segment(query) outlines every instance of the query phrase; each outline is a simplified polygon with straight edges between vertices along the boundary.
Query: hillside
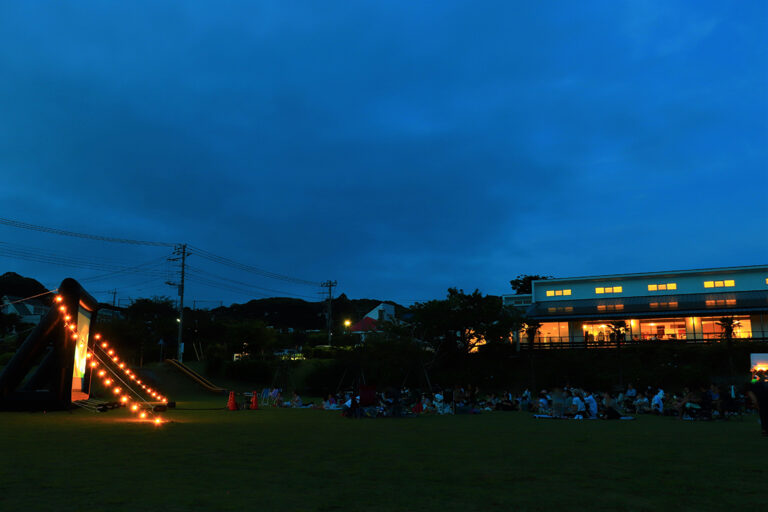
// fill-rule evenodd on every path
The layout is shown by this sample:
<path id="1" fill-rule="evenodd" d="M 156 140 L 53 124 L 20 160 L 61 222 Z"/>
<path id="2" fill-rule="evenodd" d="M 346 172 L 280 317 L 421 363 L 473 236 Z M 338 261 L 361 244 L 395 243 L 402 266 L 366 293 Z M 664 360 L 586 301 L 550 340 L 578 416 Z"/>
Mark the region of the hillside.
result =
<path id="1" fill-rule="evenodd" d="M 47 288 L 34 279 L 21 276 L 13 272 L 7 272 L 0 277 L 0 297 L 7 295 L 10 296 L 23 298 L 47 292 Z M 50 300 L 50 297 L 41 297 L 40 300 L 45 301 Z"/>

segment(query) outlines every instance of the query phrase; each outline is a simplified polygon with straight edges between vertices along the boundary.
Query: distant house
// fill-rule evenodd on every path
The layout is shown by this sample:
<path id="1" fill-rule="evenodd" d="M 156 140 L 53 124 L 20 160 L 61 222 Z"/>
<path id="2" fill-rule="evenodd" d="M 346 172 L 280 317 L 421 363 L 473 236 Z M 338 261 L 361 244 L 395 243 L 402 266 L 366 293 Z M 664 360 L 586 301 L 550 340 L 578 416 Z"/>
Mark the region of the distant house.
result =
<path id="1" fill-rule="evenodd" d="M 11 314 L 18 315 L 21 322 L 35 325 L 39 324 L 42 318 L 51 308 L 40 301 L 31 300 L 20 302 L 23 298 L 6 295 L 2 297 L 2 304 L 0 307 L 1 312 L 9 315 Z"/>
<path id="2" fill-rule="evenodd" d="M 395 322 L 395 306 L 391 304 L 381 303 L 368 313 L 360 320 L 352 325 L 349 329 L 351 333 L 360 335 L 363 342 L 366 335 L 372 332 L 379 332 L 384 322 Z"/>

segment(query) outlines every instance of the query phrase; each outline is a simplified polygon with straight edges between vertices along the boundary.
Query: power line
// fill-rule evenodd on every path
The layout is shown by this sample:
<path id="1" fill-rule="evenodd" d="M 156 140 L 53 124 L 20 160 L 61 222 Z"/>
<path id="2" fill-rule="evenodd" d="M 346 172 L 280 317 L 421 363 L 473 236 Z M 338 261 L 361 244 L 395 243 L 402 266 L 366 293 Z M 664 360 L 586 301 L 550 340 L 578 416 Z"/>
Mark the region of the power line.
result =
<path id="1" fill-rule="evenodd" d="M 316 287 L 321 285 L 319 282 L 311 281 L 272 272 L 250 265 L 240 263 L 225 257 L 221 256 L 215 254 L 197 247 L 190 246 L 193 253 L 210 261 L 234 268 L 244 271 L 249 272 L 273 279 Z"/>
<path id="2" fill-rule="evenodd" d="M 123 272 L 132 267 L 116 262 L 108 263 L 101 263 L 85 258 L 77 256 L 68 256 L 55 253 L 48 250 L 9 244 L 5 242 L 0 242 L 0 256 L 5 256 L 10 258 L 62 266 L 104 271 L 117 272 Z"/>
<path id="3" fill-rule="evenodd" d="M 177 244 L 162 242 L 157 242 L 111 237 L 76 232 L 54 228 L 27 223 L 11 219 L 0 218 L 0 224 L 12 227 L 36 231 L 65 236 L 88 239 L 116 243 L 151 246 L 173 247 Z"/>
<path id="4" fill-rule="evenodd" d="M 237 280 L 227 278 L 211 273 L 199 268 L 189 265 L 187 265 L 189 270 L 212 278 L 248 288 L 252 288 L 265 291 L 288 296 L 293 296 L 305 298 L 315 298 L 308 295 L 289 292 L 254 285 Z"/>

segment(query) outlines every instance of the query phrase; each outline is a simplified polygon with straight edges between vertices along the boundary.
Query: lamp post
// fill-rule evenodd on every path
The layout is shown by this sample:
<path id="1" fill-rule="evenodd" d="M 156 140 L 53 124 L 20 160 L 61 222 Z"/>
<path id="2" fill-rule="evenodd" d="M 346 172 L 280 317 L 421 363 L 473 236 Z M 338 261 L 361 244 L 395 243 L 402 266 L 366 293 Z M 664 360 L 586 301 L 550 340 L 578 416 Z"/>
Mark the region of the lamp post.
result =
<path id="1" fill-rule="evenodd" d="M 347 334 L 349 333 L 349 329 L 351 325 L 351 320 L 347 319 L 344 322 L 345 330 Z"/>

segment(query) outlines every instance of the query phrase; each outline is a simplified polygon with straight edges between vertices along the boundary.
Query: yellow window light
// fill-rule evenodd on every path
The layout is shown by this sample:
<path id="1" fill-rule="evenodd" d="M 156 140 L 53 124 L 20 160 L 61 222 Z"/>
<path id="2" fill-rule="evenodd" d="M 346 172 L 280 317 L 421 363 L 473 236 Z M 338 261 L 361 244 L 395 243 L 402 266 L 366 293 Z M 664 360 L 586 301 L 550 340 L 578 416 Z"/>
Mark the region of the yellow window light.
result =
<path id="1" fill-rule="evenodd" d="M 658 290 L 662 291 L 667 289 L 667 285 L 665 284 L 659 284 L 658 286 Z"/>
<path id="2" fill-rule="evenodd" d="M 658 289 L 658 285 L 654 284 L 649 284 L 648 287 L 648 291 L 657 291 Z"/>
<path id="3" fill-rule="evenodd" d="M 605 288 L 601 287 L 596 287 L 595 289 L 595 293 L 597 294 L 601 294 L 605 293 Z"/>
<path id="4" fill-rule="evenodd" d="M 562 290 L 556 290 L 555 293 L 556 296 L 562 296 L 563 293 Z"/>
<path id="5" fill-rule="evenodd" d="M 546 292 L 546 296 L 551 297 L 549 296 L 554 296 L 555 293 L 554 290 L 547 290 Z"/>
<path id="6" fill-rule="evenodd" d="M 563 295 L 570 296 L 571 294 L 571 289 L 567 289 L 563 290 Z"/>
<path id="7" fill-rule="evenodd" d="M 735 286 L 735 281 L 733 280 L 725 280 L 724 282 L 724 286 L 727 287 L 731 287 Z"/>
<path id="8" fill-rule="evenodd" d="M 724 282 L 722 281 L 715 281 L 715 287 L 722 287 L 724 286 Z"/>
<path id="9" fill-rule="evenodd" d="M 677 288 L 677 284 L 675 283 L 667 283 L 667 289 L 670 290 L 676 290 Z"/>
<path id="10" fill-rule="evenodd" d="M 712 288 L 716 285 L 714 285 L 714 281 L 705 281 L 704 283 L 704 287 L 707 288 Z"/>
<path id="11" fill-rule="evenodd" d="M 623 291 L 623 287 L 621 286 L 614 286 L 613 288 L 613 292 L 616 293 L 622 293 Z"/>

